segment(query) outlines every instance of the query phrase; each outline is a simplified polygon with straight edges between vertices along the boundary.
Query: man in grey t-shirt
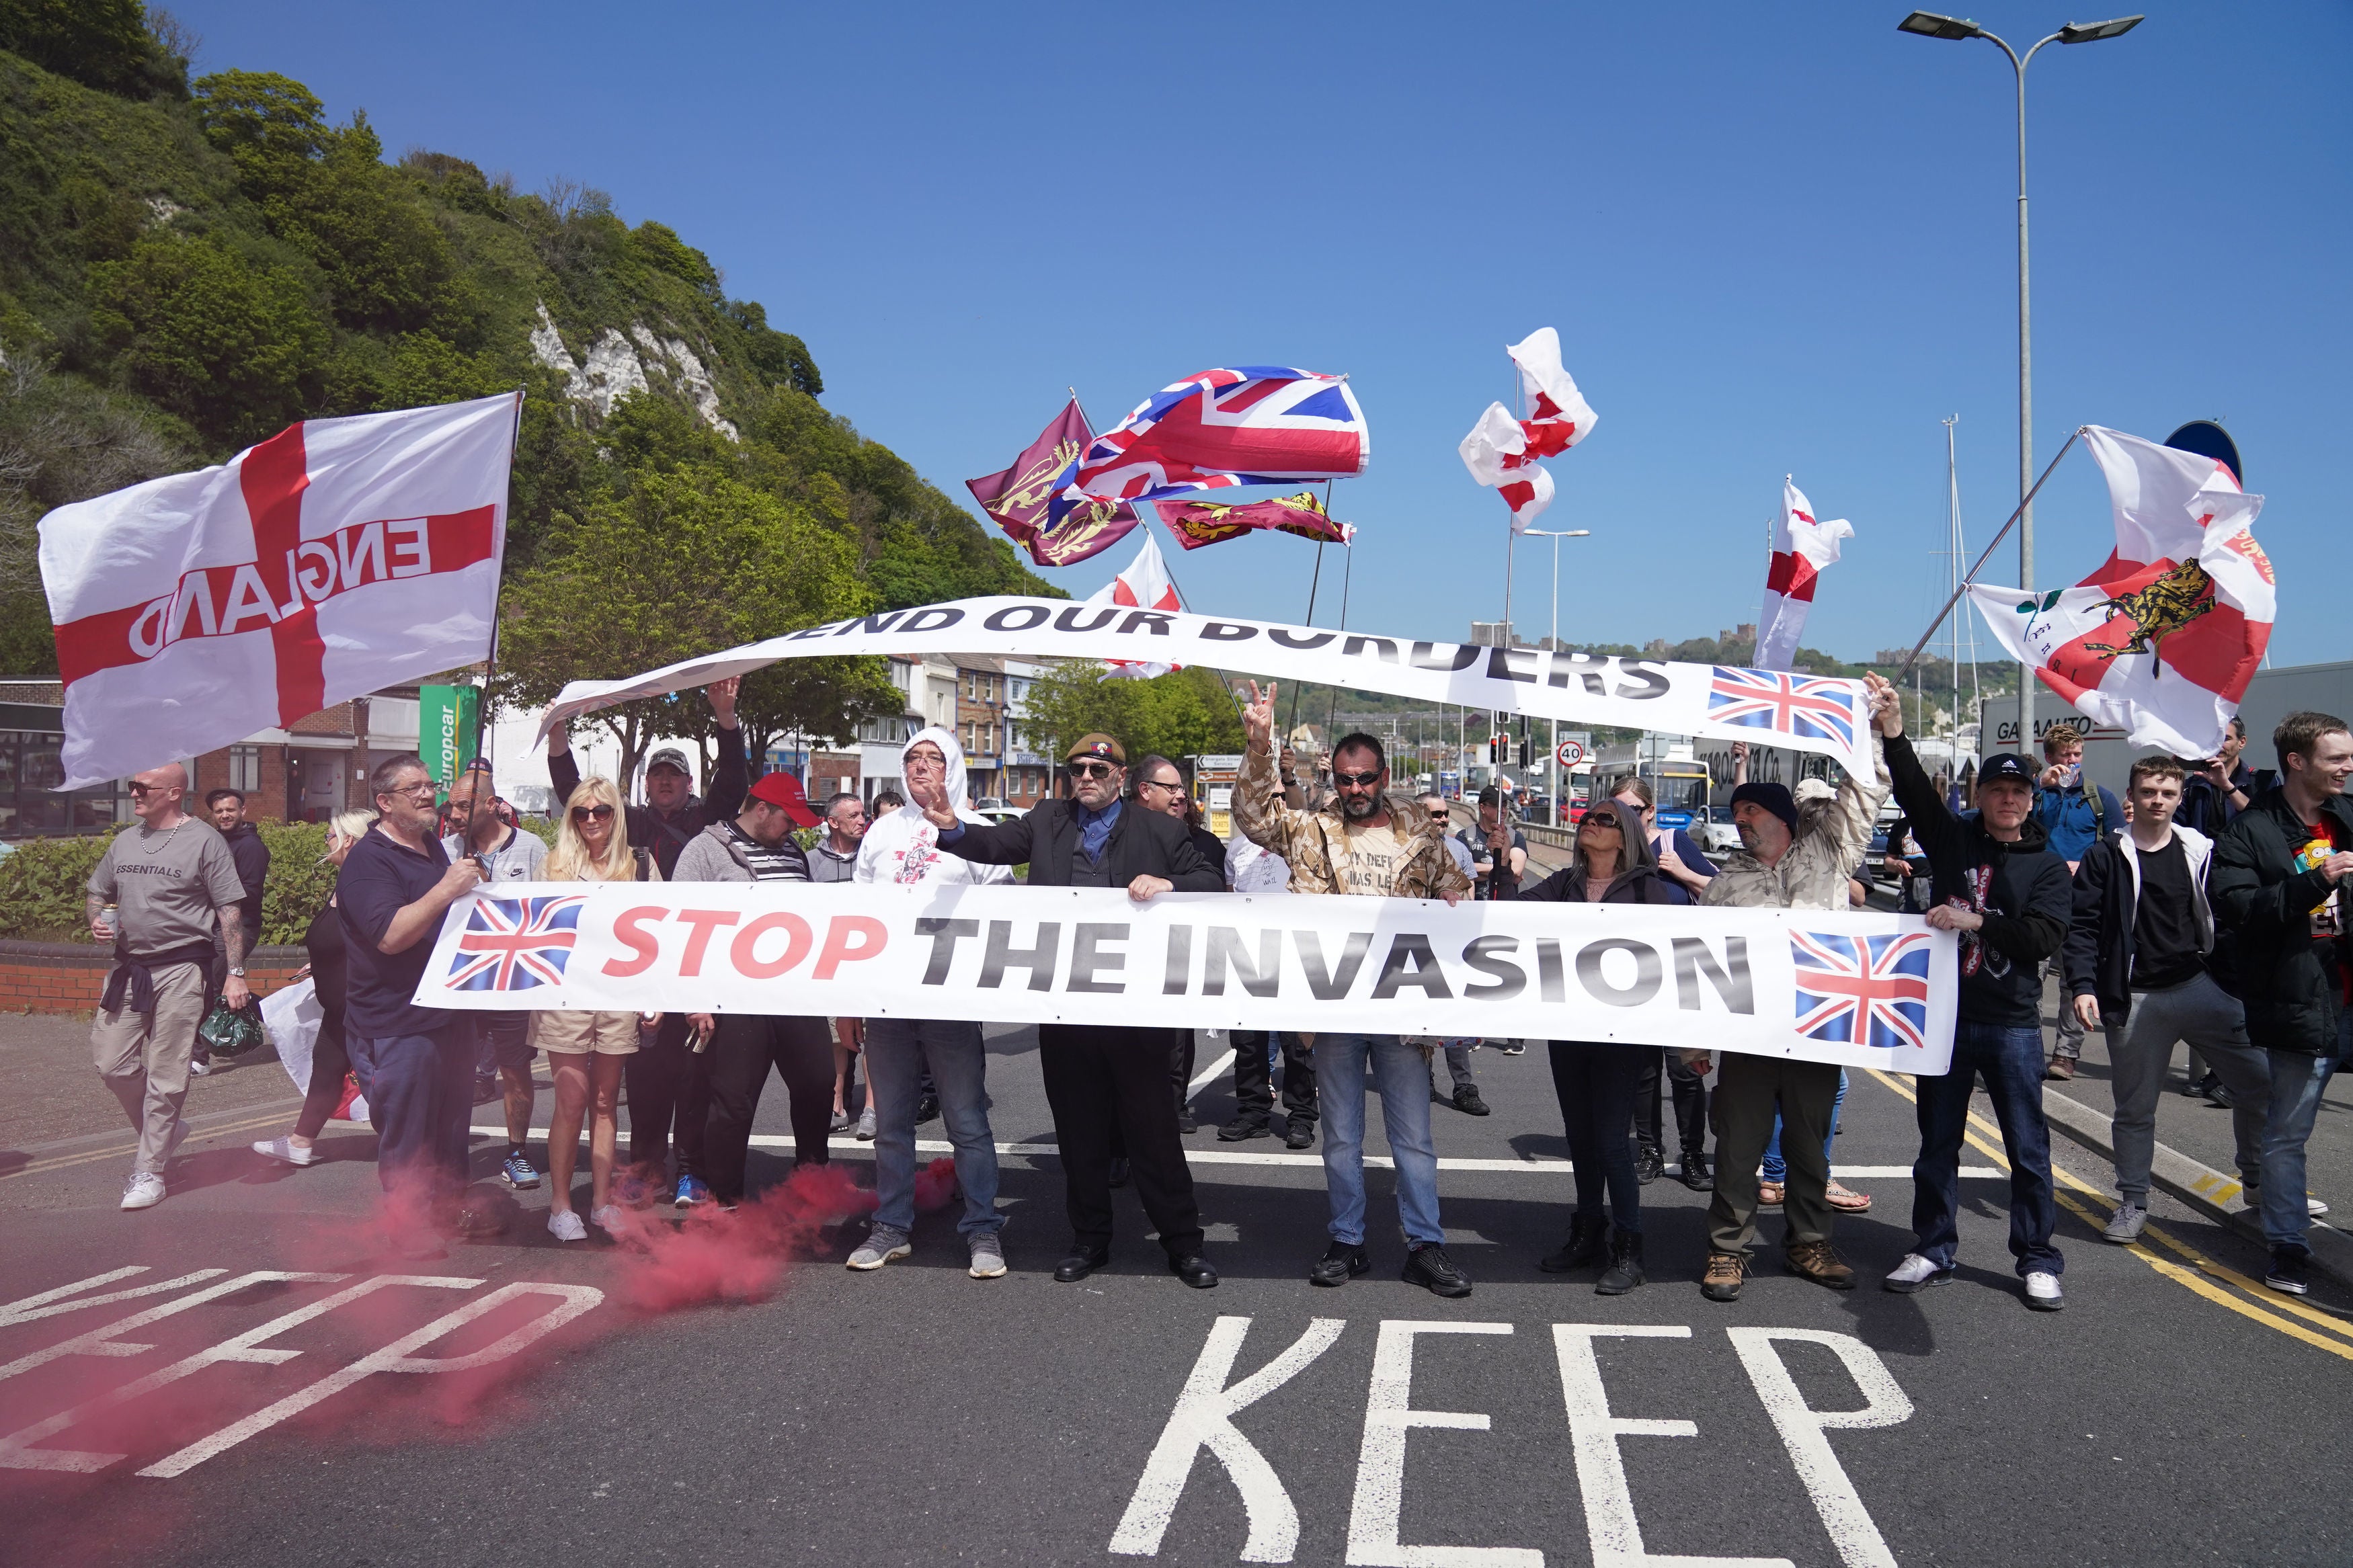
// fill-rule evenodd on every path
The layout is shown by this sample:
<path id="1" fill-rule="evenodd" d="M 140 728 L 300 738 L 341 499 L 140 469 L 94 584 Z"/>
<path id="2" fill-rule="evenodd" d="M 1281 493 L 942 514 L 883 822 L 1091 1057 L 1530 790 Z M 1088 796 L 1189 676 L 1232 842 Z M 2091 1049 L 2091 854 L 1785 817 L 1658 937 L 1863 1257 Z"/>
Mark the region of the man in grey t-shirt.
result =
<path id="1" fill-rule="evenodd" d="M 177 763 L 136 774 L 130 785 L 138 825 L 115 836 L 87 883 L 86 913 L 94 939 L 112 944 L 114 961 L 90 1034 L 94 1064 L 139 1135 L 138 1151 L 121 1206 L 127 1210 L 151 1208 L 166 1195 L 162 1173 L 185 1134 L 182 1111 L 188 1086 L 190 1058 L 204 1008 L 216 930 L 227 964 L 221 999 L 235 1008 L 249 1000 L 243 965 L 253 933 L 246 930 L 239 907 L 246 895 L 230 849 L 215 827 L 185 812 L 186 773 Z M 110 926 L 107 905 L 117 906 Z"/>

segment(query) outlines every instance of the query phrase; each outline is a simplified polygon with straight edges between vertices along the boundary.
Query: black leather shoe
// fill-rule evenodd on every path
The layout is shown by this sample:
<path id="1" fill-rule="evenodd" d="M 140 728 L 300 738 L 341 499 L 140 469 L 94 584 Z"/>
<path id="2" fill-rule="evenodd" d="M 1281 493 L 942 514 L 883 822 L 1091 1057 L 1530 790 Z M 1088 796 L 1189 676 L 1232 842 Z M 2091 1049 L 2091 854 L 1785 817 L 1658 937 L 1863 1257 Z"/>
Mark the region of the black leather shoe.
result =
<path id="1" fill-rule="evenodd" d="M 1130 1177 L 1130 1163 L 1128 1157 L 1121 1156 L 1111 1160 L 1107 1185 L 1115 1189 L 1127 1186 Z"/>
<path id="2" fill-rule="evenodd" d="M 1189 1254 L 1182 1257 L 1172 1257 L 1169 1260 L 1169 1270 L 1189 1287 L 1198 1289 L 1215 1289 L 1219 1282 L 1217 1272 L 1205 1258 L 1198 1254 Z"/>
<path id="3" fill-rule="evenodd" d="M 1713 1192 L 1715 1188 L 1712 1167 L 1705 1153 L 1697 1148 L 1688 1148 L 1683 1151 L 1681 1182 L 1688 1188 L 1696 1192 Z"/>
<path id="4" fill-rule="evenodd" d="M 1219 1141 L 1238 1142 L 1271 1136 L 1271 1129 L 1267 1120 L 1245 1116 L 1240 1116 L 1219 1127 L 1218 1133 Z"/>
<path id="5" fill-rule="evenodd" d="M 1198 1131 L 1198 1121 L 1189 1106 L 1180 1106 L 1177 1114 L 1177 1129 L 1181 1134 L 1192 1134 Z"/>
<path id="6" fill-rule="evenodd" d="M 940 1104 L 936 1095 L 926 1095 L 920 1100 L 915 1120 L 918 1126 L 926 1123 L 937 1118 L 940 1113 Z"/>
<path id="7" fill-rule="evenodd" d="M 1314 1125 L 1294 1120 L 1290 1122 L 1284 1136 L 1285 1146 L 1293 1150 L 1305 1150 L 1313 1145 L 1314 1139 Z"/>
<path id="8" fill-rule="evenodd" d="M 1472 1283 L 1436 1244 L 1422 1244 L 1409 1252 L 1400 1278 L 1407 1283 L 1423 1286 L 1440 1297 L 1452 1299 L 1466 1297 L 1472 1293 Z"/>
<path id="9" fill-rule="evenodd" d="M 1647 1145 L 1638 1147 L 1635 1161 L 1635 1173 L 1640 1184 L 1647 1185 L 1664 1173 L 1664 1163 L 1662 1152 L 1656 1148 Z"/>
<path id="10" fill-rule="evenodd" d="M 1370 1268 L 1369 1257 L 1365 1247 L 1335 1241 L 1329 1244 L 1325 1252 L 1312 1268 L 1308 1277 L 1311 1284 L 1329 1288 L 1344 1286 L 1349 1279 L 1366 1274 Z"/>
<path id="11" fill-rule="evenodd" d="M 1459 1111 L 1474 1116 L 1483 1117 L 1490 1114 L 1490 1109 L 1483 1100 L 1475 1086 L 1465 1086 L 1455 1090 L 1451 1102 Z"/>
<path id="12" fill-rule="evenodd" d="M 1086 1278 L 1093 1271 L 1108 1265 L 1108 1248 L 1100 1250 L 1079 1249 L 1060 1260 L 1054 1268 L 1053 1277 L 1057 1282 L 1077 1282 Z"/>
<path id="13" fill-rule="evenodd" d="M 1573 1215 L 1568 1240 L 1561 1248 L 1542 1258 L 1538 1264 L 1540 1270 L 1549 1273 L 1570 1272 L 1602 1262 L 1609 1256 L 1608 1242 L 1610 1227 L 1605 1218 Z"/>

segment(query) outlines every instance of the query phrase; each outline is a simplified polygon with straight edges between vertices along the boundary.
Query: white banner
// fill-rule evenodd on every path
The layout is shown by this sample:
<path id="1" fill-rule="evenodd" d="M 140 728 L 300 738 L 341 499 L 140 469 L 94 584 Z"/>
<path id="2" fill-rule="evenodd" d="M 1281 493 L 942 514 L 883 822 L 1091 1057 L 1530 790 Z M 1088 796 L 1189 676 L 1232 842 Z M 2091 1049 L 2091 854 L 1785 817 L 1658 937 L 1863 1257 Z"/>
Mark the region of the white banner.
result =
<path id="1" fill-rule="evenodd" d="M 1171 611 L 1023 597 L 992 595 L 839 621 L 683 661 L 628 679 L 571 681 L 547 710 L 541 732 L 580 714 L 742 674 L 787 658 L 885 654 L 983 653 L 1191 665 L 1599 725 L 1760 742 L 1831 756 L 1850 772 L 1869 776 L 1869 704 L 1860 681 L 1582 653 L 1424 641 Z"/>
<path id="2" fill-rule="evenodd" d="M 1168 894 L 1139 906 L 1122 890 L 981 885 L 502 884 L 448 910 L 416 1000 L 448 1008 L 744 1012 L 767 1015 L 979 1019 L 991 1022 L 1354 1031 L 1449 1037 L 1553 1037 L 1738 1051 L 1933 1076 L 1949 1065 L 1957 973 L 1956 939 L 1916 918 L 1872 912 L 1472 902 L 1278 895 Z"/>

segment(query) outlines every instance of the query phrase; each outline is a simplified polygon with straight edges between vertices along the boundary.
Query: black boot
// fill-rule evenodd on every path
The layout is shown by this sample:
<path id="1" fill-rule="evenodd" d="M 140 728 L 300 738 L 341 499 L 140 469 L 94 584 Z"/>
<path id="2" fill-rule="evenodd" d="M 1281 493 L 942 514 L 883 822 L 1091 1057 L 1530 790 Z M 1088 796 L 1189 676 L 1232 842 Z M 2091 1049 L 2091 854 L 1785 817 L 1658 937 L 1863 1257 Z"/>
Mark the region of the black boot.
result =
<path id="1" fill-rule="evenodd" d="M 1601 1262 L 1609 1256 L 1608 1242 L 1609 1228 L 1606 1216 L 1589 1216 L 1580 1212 L 1573 1215 L 1567 1241 L 1561 1248 L 1540 1258 L 1538 1265 L 1541 1271 L 1555 1273 L 1569 1272 Z"/>
<path id="2" fill-rule="evenodd" d="M 1693 1146 L 1683 1150 L 1681 1180 L 1685 1186 L 1695 1192 L 1713 1192 L 1715 1187 L 1712 1167 L 1703 1148 Z"/>
<path id="3" fill-rule="evenodd" d="M 1641 1184 L 1647 1185 L 1664 1173 L 1664 1163 L 1661 1151 L 1655 1146 L 1642 1144 L 1638 1147 L 1635 1163 L 1637 1179 Z"/>
<path id="4" fill-rule="evenodd" d="M 1643 1262 L 1643 1240 L 1640 1232 L 1614 1229 L 1610 1240 L 1610 1263 L 1597 1283 L 1596 1294 L 1610 1296 L 1624 1294 L 1646 1282 Z"/>

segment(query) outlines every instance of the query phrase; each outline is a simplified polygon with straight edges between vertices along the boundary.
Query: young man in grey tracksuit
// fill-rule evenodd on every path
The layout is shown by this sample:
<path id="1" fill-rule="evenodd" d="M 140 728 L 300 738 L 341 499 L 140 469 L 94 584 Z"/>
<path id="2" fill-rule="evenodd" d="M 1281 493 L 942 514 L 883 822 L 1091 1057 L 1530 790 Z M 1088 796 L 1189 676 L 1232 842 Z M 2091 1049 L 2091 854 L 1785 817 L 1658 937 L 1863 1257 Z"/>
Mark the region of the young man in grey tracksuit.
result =
<path id="1" fill-rule="evenodd" d="M 2150 756 L 2133 764 L 2126 790 L 2133 807 L 2130 826 L 2101 838 L 2085 849 L 2073 880 L 2072 921 L 2063 950 L 2071 1008 L 2081 1026 L 2104 1027 L 2110 1057 L 2115 1100 L 2115 1168 L 2121 1204 L 2103 1234 L 2112 1243 L 2136 1242 L 2147 1220 L 2157 1110 L 2174 1044 L 2185 1039 L 2223 1081 L 2232 1100 L 2237 1165 L 2248 1188 L 2261 1184 L 2261 1146 L 2269 1094 L 2268 1065 L 2249 1039 L 2242 1004 L 2216 980 L 2216 927 L 2207 889 L 2214 844 L 2204 835 L 2173 820 L 2184 790 L 2185 768 L 2170 757 Z"/>

